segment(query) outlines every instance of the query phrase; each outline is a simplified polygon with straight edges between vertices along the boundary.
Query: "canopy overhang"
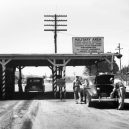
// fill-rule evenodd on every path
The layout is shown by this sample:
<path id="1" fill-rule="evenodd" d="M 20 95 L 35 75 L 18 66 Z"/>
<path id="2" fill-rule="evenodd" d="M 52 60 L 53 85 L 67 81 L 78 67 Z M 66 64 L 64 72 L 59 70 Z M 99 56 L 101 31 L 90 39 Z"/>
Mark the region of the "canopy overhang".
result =
<path id="1" fill-rule="evenodd" d="M 67 66 L 83 66 L 92 65 L 96 63 L 96 62 L 100 62 L 106 60 L 110 61 L 113 58 L 119 54 L 111 53 L 104 53 L 102 54 L 0 54 L 0 60 L 9 60 L 9 64 L 16 66 L 20 65 L 25 66 L 50 66 L 54 64 L 58 65 L 65 64 Z"/>

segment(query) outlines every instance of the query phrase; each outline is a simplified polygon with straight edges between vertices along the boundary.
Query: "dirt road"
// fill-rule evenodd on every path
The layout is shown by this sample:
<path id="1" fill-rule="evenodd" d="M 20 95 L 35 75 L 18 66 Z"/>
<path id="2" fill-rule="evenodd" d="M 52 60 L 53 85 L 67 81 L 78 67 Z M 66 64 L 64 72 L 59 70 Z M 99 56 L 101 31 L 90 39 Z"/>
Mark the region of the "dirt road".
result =
<path id="1" fill-rule="evenodd" d="M 32 102 L 34 102 L 34 100 L 7 100 L 3 101 L 0 101 L 0 129 L 20 129 L 18 128 L 22 127 L 24 120 L 25 116 L 26 118 L 26 113 L 27 113 L 29 108 L 30 108 Z"/>
<path id="2" fill-rule="evenodd" d="M 86 104 L 75 104 L 74 100 L 72 99 L 61 100 L 59 99 L 37 99 L 39 98 L 32 100 L 24 100 L 16 101 L 10 102 L 12 101 L 2 102 L 6 104 L 5 105 L 9 104 L 10 109 L 5 110 L 7 113 L 0 117 L 2 122 L 6 122 L 5 124 L 4 126 L 1 122 L 2 126 L 6 127 L 7 123 L 7 121 L 3 121 L 3 118 L 9 118 L 8 111 L 14 112 L 13 113 L 11 117 L 10 128 L 8 129 L 128 129 L 129 127 L 129 99 L 125 99 L 125 106 L 124 110 L 119 110 L 115 109 L 111 103 L 97 103 L 95 102 L 93 106 L 88 108 Z"/>
<path id="3" fill-rule="evenodd" d="M 30 94 L 29 98 L 32 97 L 31 99 L 19 100 L 14 100 L 0 101 L 0 127 L 8 127 L 8 123 L 10 124 L 10 128 L 7 129 L 128 129 L 129 127 L 129 91 L 127 97 L 127 99 L 126 97 L 124 110 L 118 110 L 114 108 L 112 103 L 94 103 L 93 107 L 88 108 L 86 104 L 75 104 L 74 99 L 70 99 L 71 97 L 68 99 L 62 100 L 58 99 L 54 99 L 54 97 L 49 97 L 48 93 L 45 95 L 35 97 L 33 98 Z M 68 88 L 72 91 L 71 85 L 70 84 Z"/>
<path id="4" fill-rule="evenodd" d="M 100 107 L 102 106 L 98 105 L 99 108 L 93 107 L 90 108 L 88 107 L 84 104 L 75 104 L 74 100 L 70 99 L 72 100 L 63 100 L 65 101 L 57 100 L 39 100 L 40 106 L 37 116 L 33 124 L 33 129 L 128 129 L 129 127 L 129 109 L 119 111 L 109 106 L 108 108 L 107 105 Z M 106 108 L 107 106 L 107 110 Z"/>

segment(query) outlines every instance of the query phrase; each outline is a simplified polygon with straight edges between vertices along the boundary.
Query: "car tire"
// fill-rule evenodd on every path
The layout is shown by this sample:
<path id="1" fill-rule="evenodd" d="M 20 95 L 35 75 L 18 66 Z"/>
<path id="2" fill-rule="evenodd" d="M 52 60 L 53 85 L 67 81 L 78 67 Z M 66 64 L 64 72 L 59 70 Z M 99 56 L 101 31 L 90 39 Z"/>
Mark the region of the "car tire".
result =
<path id="1" fill-rule="evenodd" d="M 124 107 L 124 103 L 125 95 L 125 91 L 124 87 L 120 87 L 120 92 L 119 90 L 120 94 L 119 92 L 118 105 L 118 110 L 122 110 Z"/>

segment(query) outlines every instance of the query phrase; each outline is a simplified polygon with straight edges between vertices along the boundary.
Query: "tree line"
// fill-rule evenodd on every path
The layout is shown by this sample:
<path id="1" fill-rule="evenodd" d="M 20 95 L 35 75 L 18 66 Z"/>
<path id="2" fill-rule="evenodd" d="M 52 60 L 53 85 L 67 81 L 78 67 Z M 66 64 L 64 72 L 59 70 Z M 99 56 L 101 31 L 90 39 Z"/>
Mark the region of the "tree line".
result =
<path id="1" fill-rule="evenodd" d="M 96 65 L 97 64 L 95 64 L 91 66 L 85 66 L 84 75 L 96 75 L 96 74 L 101 72 L 104 73 L 106 72 L 109 73 L 113 72 L 111 73 L 116 74 L 119 70 L 119 68 L 115 60 L 114 59 L 113 66 L 113 71 L 110 70 L 111 65 L 106 61 L 100 62 Z"/>

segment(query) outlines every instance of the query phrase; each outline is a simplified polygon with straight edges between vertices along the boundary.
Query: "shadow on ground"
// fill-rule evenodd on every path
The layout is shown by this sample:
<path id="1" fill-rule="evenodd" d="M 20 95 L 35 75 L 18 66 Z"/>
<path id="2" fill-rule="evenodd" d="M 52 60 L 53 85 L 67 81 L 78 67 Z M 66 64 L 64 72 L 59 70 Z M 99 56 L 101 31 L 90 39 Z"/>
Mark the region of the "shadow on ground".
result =
<path id="1" fill-rule="evenodd" d="M 20 93 L 17 92 L 13 94 L 14 95 L 3 100 L 23 100 L 38 99 L 40 100 L 45 99 L 59 99 L 59 94 L 57 91 L 56 98 L 53 92 L 44 92 L 46 93 L 38 92 L 32 92 L 24 93 L 26 92 Z M 68 99 L 74 99 L 74 95 L 73 92 L 68 92 L 67 91 L 66 96 L 65 98 Z M 63 99 L 64 97 L 64 96 L 63 94 Z"/>
<path id="2" fill-rule="evenodd" d="M 55 99 L 55 97 L 53 92 L 46 92 L 44 93 L 15 93 L 13 97 L 14 98 L 9 99 L 11 98 L 5 99 L 8 100 L 29 100 L 33 99 L 34 101 L 34 99 L 39 100 L 56 99 L 60 99 L 59 97 L 59 95 L 58 91 Z M 103 109 L 117 109 L 118 105 L 117 107 L 116 103 L 110 101 L 108 102 L 109 101 L 104 102 L 94 101 L 91 106 L 92 108 Z M 73 92 L 67 92 L 66 95 L 66 99 L 74 99 L 74 95 Z M 127 102 L 124 103 L 124 109 L 122 110 L 129 110 L 129 103 Z M 129 99 L 129 92 L 126 92 L 126 99 Z"/>
<path id="3" fill-rule="evenodd" d="M 116 109 L 117 111 L 118 106 L 115 102 L 111 102 L 110 100 L 110 102 L 106 101 L 107 102 L 101 102 L 95 101 L 93 102 L 92 102 L 91 106 L 92 108 L 101 109 Z M 122 110 L 129 110 L 129 103 L 126 103 L 125 101 L 124 105 L 124 109 Z"/>

